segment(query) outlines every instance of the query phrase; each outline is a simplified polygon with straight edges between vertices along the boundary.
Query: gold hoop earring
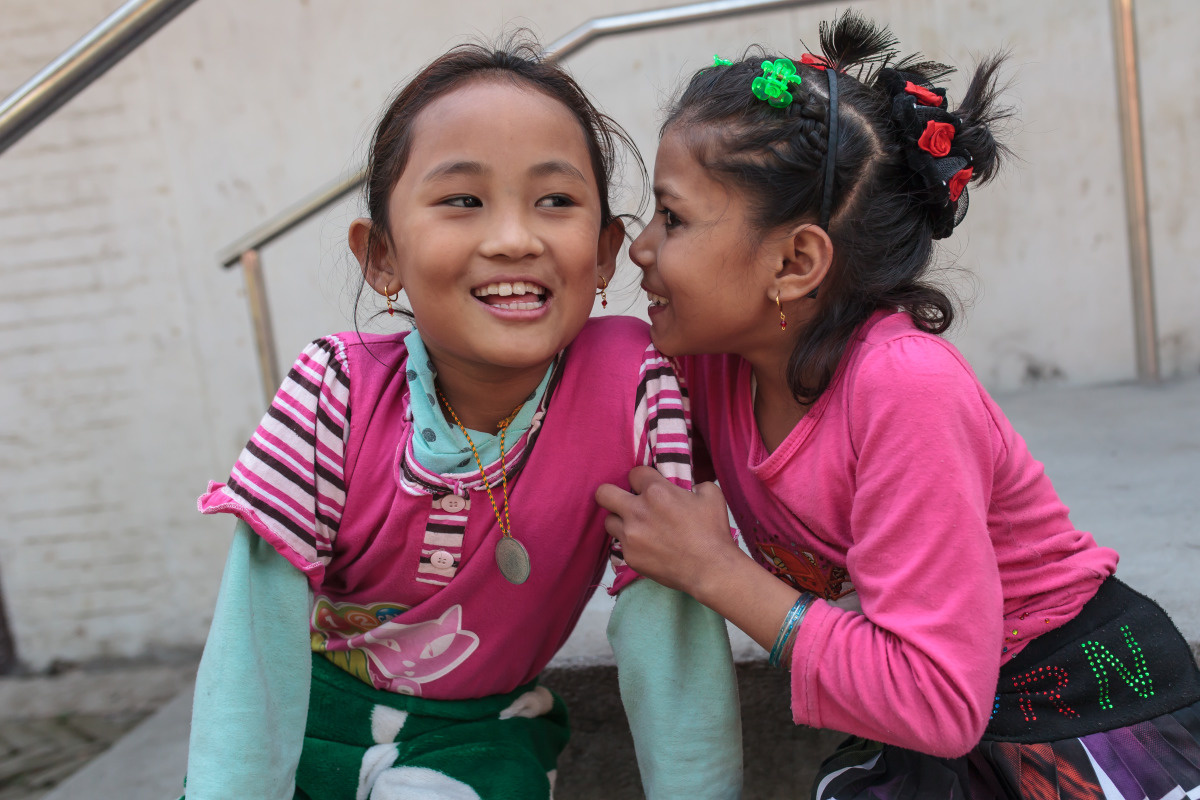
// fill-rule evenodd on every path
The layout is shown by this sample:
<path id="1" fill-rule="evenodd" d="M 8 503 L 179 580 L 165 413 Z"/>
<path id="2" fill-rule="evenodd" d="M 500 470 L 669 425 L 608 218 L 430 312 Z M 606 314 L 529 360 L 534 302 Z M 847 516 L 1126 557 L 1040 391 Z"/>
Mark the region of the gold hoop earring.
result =
<path id="1" fill-rule="evenodd" d="M 395 311 L 393 307 L 393 302 L 398 300 L 399 291 L 393 294 L 389 294 L 390 282 L 385 285 L 384 295 L 387 305 L 387 311 L 390 316 L 394 316 Z"/>
<path id="2" fill-rule="evenodd" d="M 780 331 L 786 331 L 787 327 L 787 323 L 786 316 L 782 308 L 781 298 L 779 294 L 777 294 L 775 299 L 779 311 L 780 323 Z"/>
<path id="3" fill-rule="evenodd" d="M 602 274 L 600 277 L 601 285 L 599 293 L 598 293 L 601 298 L 602 308 L 606 308 L 607 306 L 606 290 L 607 286 L 607 281 Z"/>

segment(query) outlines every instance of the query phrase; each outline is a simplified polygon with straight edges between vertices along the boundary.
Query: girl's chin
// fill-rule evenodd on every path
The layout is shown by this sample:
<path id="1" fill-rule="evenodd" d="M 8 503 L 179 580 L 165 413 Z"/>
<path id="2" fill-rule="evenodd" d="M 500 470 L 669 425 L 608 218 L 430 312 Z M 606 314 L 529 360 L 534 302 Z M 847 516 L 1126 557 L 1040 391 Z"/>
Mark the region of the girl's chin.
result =
<path id="1" fill-rule="evenodd" d="M 679 352 L 678 342 L 672 342 L 670 338 L 662 328 L 662 326 L 657 326 L 652 323 L 650 333 L 652 341 L 655 347 L 662 355 L 670 357 L 683 354 Z"/>

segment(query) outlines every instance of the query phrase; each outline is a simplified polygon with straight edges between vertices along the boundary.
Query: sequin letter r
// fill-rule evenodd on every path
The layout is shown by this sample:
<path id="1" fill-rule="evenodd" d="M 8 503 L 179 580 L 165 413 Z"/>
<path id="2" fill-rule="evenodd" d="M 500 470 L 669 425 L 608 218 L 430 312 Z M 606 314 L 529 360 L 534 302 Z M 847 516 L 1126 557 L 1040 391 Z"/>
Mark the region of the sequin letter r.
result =
<path id="1" fill-rule="evenodd" d="M 1040 667 L 1028 673 L 1013 678 L 1014 687 L 1021 690 L 1019 705 L 1026 722 L 1036 721 L 1037 717 L 1034 709 L 1033 698 L 1039 695 L 1044 695 L 1048 703 L 1066 717 L 1079 717 L 1078 713 L 1063 702 L 1061 692 L 1066 686 L 1069 680 L 1068 672 L 1061 667 L 1050 666 Z M 1035 692 L 1035 688 L 1044 687 L 1050 682 L 1054 682 L 1053 686 Z"/>

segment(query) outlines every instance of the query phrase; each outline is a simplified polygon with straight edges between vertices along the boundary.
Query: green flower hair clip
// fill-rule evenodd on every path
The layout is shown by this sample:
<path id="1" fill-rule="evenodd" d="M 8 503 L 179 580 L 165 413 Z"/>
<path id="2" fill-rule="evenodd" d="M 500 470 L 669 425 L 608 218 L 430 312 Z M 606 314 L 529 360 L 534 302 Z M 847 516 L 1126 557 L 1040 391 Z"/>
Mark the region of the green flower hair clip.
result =
<path id="1" fill-rule="evenodd" d="M 730 60 L 721 58 L 719 55 L 714 54 L 713 59 L 714 61 L 713 66 L 727 66 L 732 65 L 733 62 Z"/>
<path id="2" fill-rule="evenodd" d="M 788 90 L 789 84 L 801 85 L 802 81 L 801 77 L 797 75 L 794 63 L 790 59 L 782 58 L 773 62 L 767 61 L 762 62 L 763 76 L 754 79 L 751 86 L 753 94 L 759 99 L 767 102 L 775 108 L 784 108 L 790 105 L 793 100 L 793 94 Z"/>

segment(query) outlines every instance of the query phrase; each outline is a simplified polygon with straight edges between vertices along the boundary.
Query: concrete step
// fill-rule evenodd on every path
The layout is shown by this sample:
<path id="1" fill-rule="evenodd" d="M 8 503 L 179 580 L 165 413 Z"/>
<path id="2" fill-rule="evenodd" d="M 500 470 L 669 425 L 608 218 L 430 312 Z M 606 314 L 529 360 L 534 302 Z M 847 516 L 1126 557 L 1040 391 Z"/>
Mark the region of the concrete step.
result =
<path id="1" fill-rule="evenodd" d="M 559 763 L 559 776 L 555 795 L 568 800 L 608 800 L 643 797 L 631 738 L 620 703 L 615 668 L 606 666 L 547 670 L 544 683 L 562 695 L 571 712 L 572 738 Z M 806 796 L 819 763 L 846 737 L 842 734 L 793 725 L 788 704 L 790 697 L 787 673 L 768 667 L 763 660 L 738 664 L 738 681 L 744 721 L 743 744 L 745 754 L 744 795 L 747 800 L 792 800 Z"/>
<path id="2" fill-rule="evenodd" d="M 547 669 L 542 682 L 563 696 L 571 712 L 572 738 L 559 763 L 557 796 L 574 800 L 636 800 L 642 797 L 633 746 L 620 702 L 614 666 L 566 667 Z M 755 722 L 745 730 L 744 747 L 754 757 L 748 760 L 745 778 L 745 797 L 754 800 L 791 800 L 797 796 L 797 787 L 808 787 L 821 760 L 844 738 L 841 734 L 792 725 L 788 708 L 788 675 L 759 661 L 738 665 L 738 675 L 744 718 Z M 56 788 L 44 800 L 162 800 L 178 796 L 186 763 L 191 690 L 178 696 L 98 758 Z"/>

